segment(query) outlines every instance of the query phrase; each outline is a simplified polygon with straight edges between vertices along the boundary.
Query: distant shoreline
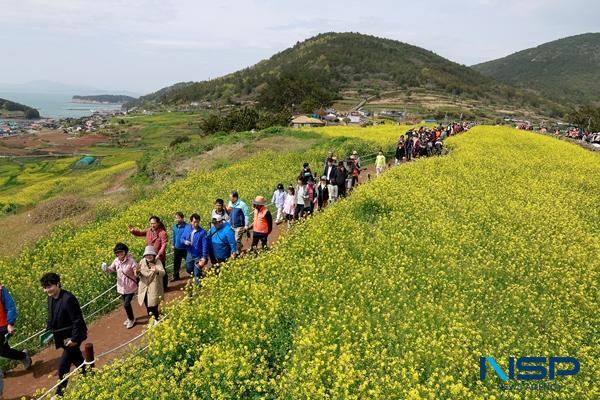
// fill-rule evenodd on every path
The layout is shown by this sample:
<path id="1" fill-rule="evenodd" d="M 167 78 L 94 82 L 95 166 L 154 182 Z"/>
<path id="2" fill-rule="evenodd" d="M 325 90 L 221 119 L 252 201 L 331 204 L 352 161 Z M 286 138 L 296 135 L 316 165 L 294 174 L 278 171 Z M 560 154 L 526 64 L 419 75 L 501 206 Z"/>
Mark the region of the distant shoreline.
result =
<path id="1" fill-rule="evenodd" d="M 95 100 L 77 99 L 73 99 L 72 98 L 71 103 L 82 104 L 90 104 L 111 105 L 121 105 L 125 103 L 126 102 L 119 102 L 99 101 Z"/>
<path id="2" fill-rule="evenodd" d="M 80 95 L 76 95 L 72 96 L 71 102 L 76 103 L 96 104 L 113 105 L 120 105 L 136 100 L 134 97 L 123 95 L 116 95 L 104 94 L 102 95 L 88 95 L 84 96 Z"/>

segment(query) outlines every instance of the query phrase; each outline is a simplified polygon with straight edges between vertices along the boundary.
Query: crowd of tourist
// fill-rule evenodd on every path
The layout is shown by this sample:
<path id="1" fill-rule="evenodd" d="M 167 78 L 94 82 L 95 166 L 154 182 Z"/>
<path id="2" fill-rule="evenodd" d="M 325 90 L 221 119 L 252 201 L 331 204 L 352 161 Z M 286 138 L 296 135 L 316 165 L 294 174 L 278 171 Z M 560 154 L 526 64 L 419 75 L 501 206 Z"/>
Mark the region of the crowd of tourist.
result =
<path id="1" fill-rule="evenodd" d="M 143 237 L 146 243 L 141 259 L 136 260 L 125 243 L 119 242 L 112 248 L 115 258 L 109 263 L 103 262 L 100 269 L 106 274 L 116 274 L 116 289 L 121 298 L 126 317 L 123 324 L 129 330 L 137 324 L 131 301 L 137 296 L 138 305 L 145 306 L 147 314 L 156 324 L 160 317 L 160 304 L 168 288 L 167 255 L 170 248 L 173 259 L 173 271 L 172 282 L 182 279 L 182 265 L 197 286 L 211 269 L 217 275 L 221 265 L 228 260 L 238 257 L 243 251 L 245 237 L 252 238 L 249 250 L 268 249 L 268 240 L 274 225 L 286 223 L 289 229 L 299 219 L 311 216 L 350 194 L 359 182 L 361 173 L 366 169 L 357 151 L 339 160 L 333 152 L 329 152 L 321 165 L 315 166 L 316 174 L 312 171 L 309 163 L 303 163 L 294 185 L 277 184 L 270 201 L 277 213 L 274 220 L 265 196 L 256 196 L 251 203 L 252 210 L 236 191 L 231 192 L 226 206 L 222 198 L 215 199 L 209 226 L 203 227 L 200 215 L 192 212 L 187 222 L 183 212 L 178 211 L 173 214 L 174 221 L 170 233 L 159 216 L 149 216 L 147 227 L 141 229 L 127 224 L 127 229 L 134 237 Z M 68 374 L 72 366 L 79 367 L 84 361 L 80 346 L 87 338 L 87 327 L 77 298 L 70 292 L 62 288 L 60 276 L 52 271 L 41 277 L 40 283 L 48 297 L 48 319 L 46 331 L 53 334 L 56 349 L 63 349 L 57 372 L 61 381 L 56 394 L 61 395 L 68 382 L 62 378 Z M 418 158 L 442 154 L 444 138 L 468 129 L 465 124 L 452 124 L 445 128 L 427 128 L 411 129 L 399 138 L 394 154 L 396 165 Z M 11 349 L 7 338 L 13 333 L 17 316 L 15 303 L 6 288 L 1 288 L 0 305 L 0 356 L 19 361 L 28 369 L 31 365 L 31 358 L 27 352 Z M 384 150 L 379 150 L 375 158 L 375 170 L 378 177 L 388 166 Z"/>

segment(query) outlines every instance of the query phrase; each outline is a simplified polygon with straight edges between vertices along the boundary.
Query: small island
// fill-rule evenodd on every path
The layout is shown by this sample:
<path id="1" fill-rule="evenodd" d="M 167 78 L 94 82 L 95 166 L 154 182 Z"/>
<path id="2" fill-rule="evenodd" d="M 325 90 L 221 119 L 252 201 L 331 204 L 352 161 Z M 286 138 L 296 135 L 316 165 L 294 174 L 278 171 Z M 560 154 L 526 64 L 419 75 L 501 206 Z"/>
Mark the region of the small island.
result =
<path id="1" fill-rule="evenodd" d="M 18 103 L 4 99 L 0 98 L 0 118 L 13 119 L 39 119 L 40 115 L 38 110 L 34 108 Z"/>
<path id="2" fill-rule="evenodd" d="M 131 96 L 123 95 L 94 95 L 84 96 L 76 95 L 72 97 L 72 103 L 103 104 L 123 104 L 130 101 L 136 100 L 136 98 Z"/>

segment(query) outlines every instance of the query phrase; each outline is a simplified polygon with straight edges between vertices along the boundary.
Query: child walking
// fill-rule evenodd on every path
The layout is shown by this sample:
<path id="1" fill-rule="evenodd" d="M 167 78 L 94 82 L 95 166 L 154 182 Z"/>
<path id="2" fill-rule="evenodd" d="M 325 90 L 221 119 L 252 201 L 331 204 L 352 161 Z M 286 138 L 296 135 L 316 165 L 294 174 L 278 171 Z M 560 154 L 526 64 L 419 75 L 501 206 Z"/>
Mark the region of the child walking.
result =
<path id="1" fill-rule="evenodd" d="M 295 206 L 295 191 L 293 186 L 289 186 L 287 190 L 286 196 L 285 198 L 283 212 L 284 210 L 286 221 L 287 219 L 287 225 L 289 229 L 294 218 Z"/>
<path id="2" fill-rule="evenodd" d="M 284 187 L 282 183 L 279 183 L 273 194 L 271 202 L 275 205 L 277 209 L 277 213 L 275 223 L 279 224 L 283 222 L 284 216 L 284 205 L 286 197 L 286 193 Z"/>

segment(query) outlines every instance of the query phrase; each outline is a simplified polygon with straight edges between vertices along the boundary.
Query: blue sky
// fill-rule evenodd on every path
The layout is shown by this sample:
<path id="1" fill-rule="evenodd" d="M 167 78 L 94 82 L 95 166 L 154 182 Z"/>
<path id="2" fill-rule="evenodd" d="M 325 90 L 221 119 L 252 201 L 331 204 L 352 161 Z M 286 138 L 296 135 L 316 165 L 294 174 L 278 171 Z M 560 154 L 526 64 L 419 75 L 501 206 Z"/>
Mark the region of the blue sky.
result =
<path id="1" fill-rule="evenodd" d="M 394 39 L 426 48 L 453 61 L 468 65 L 504 56 L 519 50 L 570 35 L 600 31 L 600 2 L 596 0 L 574 0 L 568 1 L 540 0 L 376 1 L 277 1 L 271 0 L 223 1 L 163 0 L 0 0 L 0 40 L 2 52 L 0 59 L 0 83 L 20 83 L 35 80 L 50 80 L 111 90 L 127 90 L 144 94 L 177 82 L 213 78 L 249 66 L 315 34 L 331 31 L 353 31 Z"/>

